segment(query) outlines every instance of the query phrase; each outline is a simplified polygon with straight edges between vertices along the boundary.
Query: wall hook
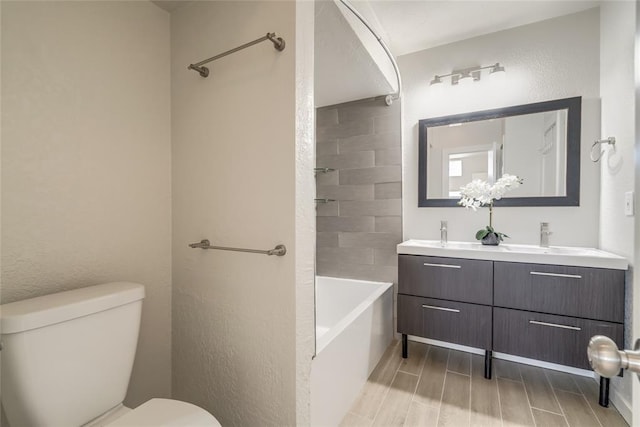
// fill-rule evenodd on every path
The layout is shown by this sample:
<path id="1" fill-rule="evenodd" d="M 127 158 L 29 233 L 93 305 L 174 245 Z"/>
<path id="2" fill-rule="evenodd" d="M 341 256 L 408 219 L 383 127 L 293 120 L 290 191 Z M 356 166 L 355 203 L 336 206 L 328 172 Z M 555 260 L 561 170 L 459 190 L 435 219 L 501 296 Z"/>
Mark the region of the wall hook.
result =
<path id="1" fill-rule="evenodd" d="M 602 144 L 608 144 L 614 146 L 616 141 L 615 137 L 609 137 L 605 139 L 596 140 L 592 145 L 590 153 L 590 157 L 593 162 L 597 162 L 601 160 L 603 153 L 604 155 L 604 150 L 599 150 L 599 154 L 595 159 L 594 156 L 594 149 L 597 145 L 597 147 L 601 147 Z"/>

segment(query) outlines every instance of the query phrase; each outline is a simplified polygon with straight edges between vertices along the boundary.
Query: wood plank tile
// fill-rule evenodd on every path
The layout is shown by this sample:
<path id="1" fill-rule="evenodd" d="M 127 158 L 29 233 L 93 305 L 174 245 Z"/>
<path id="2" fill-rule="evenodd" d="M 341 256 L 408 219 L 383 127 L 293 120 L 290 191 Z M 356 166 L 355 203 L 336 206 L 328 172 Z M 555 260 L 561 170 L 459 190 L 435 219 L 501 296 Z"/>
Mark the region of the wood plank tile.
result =
<path id="1" fill-rule="evenodd" d="M 577 384 L 584 395 L 589 405 L 595 414 L 598 420 L 605 426 L 623 427 L 628 425 L 624 419 L 612 404 L 607 408 L 600 406 L 598 402 L 599 398 L 599 383 L 592 378 L 584 377 L 574 377 L 576 385 Z"/>
<path id="2" fill-rule="evenodd" d="M 439 405 L 441 400 L 446 370 L 449 351 L 447 349 L 435 346 L 430 346 L 429 350 L 425 359 L 424 366 L 420 378 L 414 399 L 416 401 L 423 404 L 432 406 Z"/>
<path id="3" fill-rule="evenodd" d="M 558 403 L 551 386 L 542 368 L 524 365 L 521 365 L 520 370 L 531 407 L 551 412 L 558 414 L 562 414 Z"/>
<path id="4" fill-rule="evenodd" d="M 472 426 L 484 426 L 488 427 L 495 426 L 502 426 L 502 421 L 500 411 L 498 388 L 496 379 L 488 380 L 484 378 L 484 357 L 477 355 L 472 355 L 471 384 L 471 400 L 470 404 L 471 412 L 470 420 Z"/>
<path id="5" fill-rule="evenodd" d="M 518 364 L 513 362 L 493 358 L 493 365 L 494 371 L 496 378 L 503 378 L 511 380 L 516 381 L 522 382 L 522 378 L 520 372 Z"/>
<path id="6" fill-rule="evenodd" d="M 402 426 L 407 418 L 409 407 L 418 382 L 418 376 L 409 374 L 398 371 L 381 406 L 380 410 L 374 420 L 373 426 Z"/>
<path id="7" fill-rule="evenodd" d="M 505 426 L 510 425 L 535 426 L 534 422 L 524 386 L 524 384 L 506 379 L 498 378 L 497 381 L 498 385 L 500 402 L 502 419 Z"/>
<path id="8" fill-rule="evenodd" d="M 607 408 L 600 406 L 597 401 L 588 400 L 587 402 L 594 412 L 596 416 L 602 425 L 608 427 L 629 427 L 626 421 L 613 405 L 611 405 Z"/>
<path id="9" fill-rule="evenodd" d="M 424 365 L 424 359 L 428 351 L 429 346 L 423 343 L 408 341 L 408 358 L 402 360 L 398 369 L 400 371 L 416 375 L 420 375 Z"/>
<path id="10" fill-rule="evenodd" d="M 404 426 L 407 427 L 433 427 L 437 425 L 439 408 L 422 404 L 415 401 L 413 401 L 410 406 Z"/>
<path id="11" fill-rule="evenodd" d="M 579 427 L 600 426 L 599 422 L 583 395 L 562 391 L 555 392 L 570 427 Z"/>
<path id="12" fill-rule="evenodd" d="M 373 420 L 381 405 L 389 389 L 401 360 L 399 341 L 395 340 L 388 348 L 378 364 L 370 376 L 361 393 L 352 406 L 351 411 L 355 414 Z"/>
<path id="13" fill-rule="evenodd" d="M 533 408 L 532 411 L 536 426 L 543 427 L 567 427 L 568 425 L 566 420 L 564 416 L 548 412 Z"/>
<path id="14" fill-rule="evenodd" d="M 447 372 L 445 378 L 444 388 L 438 421 L 438 426 L 449 426 L 458 427 L 470 425 L 470 377 L 453 372 Z"/>
<path id="15" fill-rule="evenodd" d="M 555 390 L 560 390 L 572 392 L 576 393 L 580 393 L 580 390 L 577 385 L 573 378 L 576 376 L 567 373 L 545 369 L 545 374 L 551 385 Z"/>
<path id="16" fill-rule="evenodd" d="M 340 424 L 340 427 L 370 427 L 372 424 L 372 420 L 358 415 L 351 412 L 348 412 Z"/>
<path id="17" fill-rule="evenodd" d="M 471 354 L 469 353 L 456 350 L 450 350 L 447 368 L 448 371 L 455 372 L 464 375 L 470 375 L 471 371 Z"/>

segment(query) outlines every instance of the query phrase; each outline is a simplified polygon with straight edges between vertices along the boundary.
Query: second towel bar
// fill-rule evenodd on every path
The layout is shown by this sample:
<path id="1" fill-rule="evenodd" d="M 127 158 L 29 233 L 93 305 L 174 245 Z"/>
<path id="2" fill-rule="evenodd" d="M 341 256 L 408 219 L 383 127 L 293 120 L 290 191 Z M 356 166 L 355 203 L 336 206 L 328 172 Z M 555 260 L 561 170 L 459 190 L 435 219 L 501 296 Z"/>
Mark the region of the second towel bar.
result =
<path id="1" fill-rule="evenodd" d="M 279 244 L 273 249 L 267 250 L 263 250 L 240 248 L 226 247 L 218 246 L 214 246 L 210 245 L 210 241 L 208 239 L 204 239 L 197 243 L 193 243 L 189 244 L 189 247 L 193 248 L 222 250 L 255 253 L 263 254 L 271 256 L 273 255 L 280 256 L 284 256 L 286 253 L 286 249 L 285 245 Z"/>

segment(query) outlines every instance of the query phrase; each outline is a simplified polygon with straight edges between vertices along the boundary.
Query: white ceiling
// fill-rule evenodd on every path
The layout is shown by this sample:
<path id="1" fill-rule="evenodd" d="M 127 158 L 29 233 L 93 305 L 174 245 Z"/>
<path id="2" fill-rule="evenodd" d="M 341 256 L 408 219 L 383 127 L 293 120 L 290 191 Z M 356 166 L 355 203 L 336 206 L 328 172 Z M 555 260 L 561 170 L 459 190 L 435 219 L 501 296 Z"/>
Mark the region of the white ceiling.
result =
<path id="1" fill-rule="evenodd" d="M 395 57 L 413 52 L 531 23 L 581 11 L 598 5 L 600 1 L 588 0 L 557 0 L 553 1 L 543 0 L 465 0 L 461 1 L 455 0 L 364 0 L 351 2 L 356 8 L 369 7 L 373 10 L 382 29 L 383 35 Z"/>

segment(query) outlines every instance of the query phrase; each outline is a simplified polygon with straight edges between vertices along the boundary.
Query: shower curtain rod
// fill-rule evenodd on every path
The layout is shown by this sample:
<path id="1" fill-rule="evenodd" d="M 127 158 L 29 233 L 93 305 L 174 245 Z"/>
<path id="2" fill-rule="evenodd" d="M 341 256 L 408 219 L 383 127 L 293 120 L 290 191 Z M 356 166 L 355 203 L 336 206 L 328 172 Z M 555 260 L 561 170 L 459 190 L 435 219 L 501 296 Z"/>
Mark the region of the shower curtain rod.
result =
<path id="1" fill-rule="evenodd" d="M 268 33 L 262 37 L 227 51 L 217 55 L 194 64 L 190 64 L 187 68 L 197 71 L 201 76 L 206 78 L 209 74 L 209 70 L 207 67 L 203 67 L 202 65 L 213 61 L 236 52 L 266 40 L 270 40 L 274 44 L 274 48 L 279 51 L 285 50 L 285 41 L 280 37 L 276 37 L 276 33 Z"/>

